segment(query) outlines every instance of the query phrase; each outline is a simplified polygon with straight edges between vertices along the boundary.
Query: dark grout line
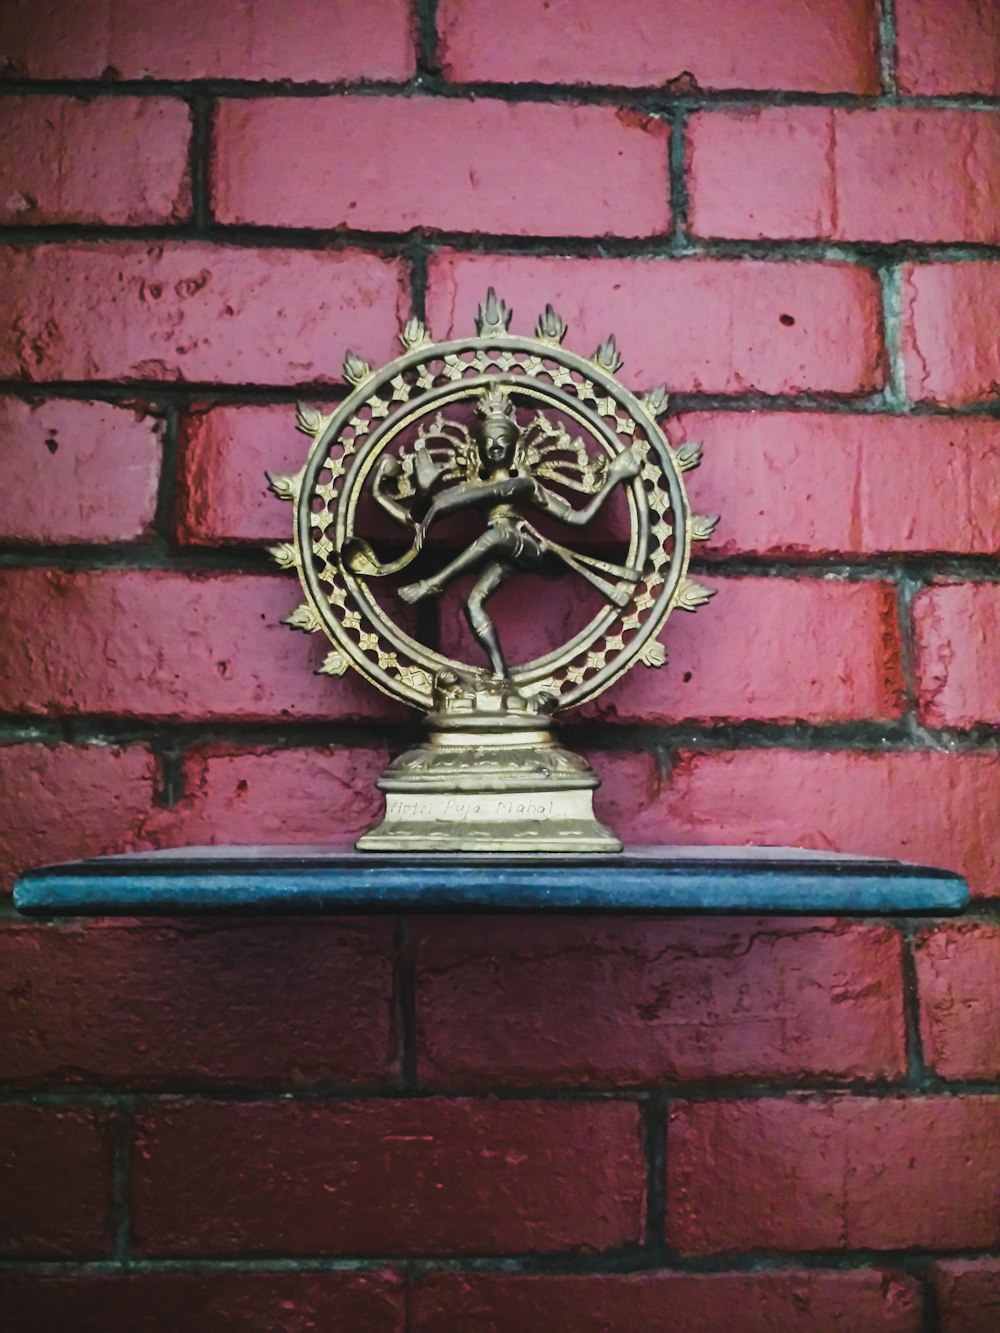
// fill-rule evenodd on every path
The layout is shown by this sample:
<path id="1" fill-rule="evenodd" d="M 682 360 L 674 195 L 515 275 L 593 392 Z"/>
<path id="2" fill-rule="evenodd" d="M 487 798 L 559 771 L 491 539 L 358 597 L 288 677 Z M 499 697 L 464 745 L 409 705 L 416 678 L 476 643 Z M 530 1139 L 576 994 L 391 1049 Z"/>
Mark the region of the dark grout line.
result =
<path id="1" fill-rule="evenodd" d="M 668 1109 L 668 1096 L 660 1090 L 652 1093 L 641 1109 L 642 1121 L 648 1164 L 646 1246 L 651 1256 L 665 1257 L 667 1253 L 666 1227 L 667 1219 L 666 1162 L 667 1144 L 666 1121 Z"/>
<path id="2" fill-rule="evenodd" d="M 210 95 L 198 91 L 191 99 L 192 129 L 190 164 L 192 193 L 192 224 L 195 231 L 200 233 L 209 229 L 214 221 L 211 209 L 209 176 L 210 166 L 210 150 L 214 104 Z"/>
<path id="3" fill-rule="evenodd" d="M 873 754 L 933 751 L 960 754 L 996 754 L 1000 748 L 1000 726 L 981 726 L 964 731 L 913 727 L 908 717 L 889 721 L 855 721 L 842 723 L 694 722 L 663 725 L 561 721 L 558 730 L 570 745 L 581 746 L 596 754 L 648 753 L 667 763 L 679 751 L 749 750 L 772 749 Z M 418 720 L 399 723 L 280 719 L 270 722 L 211 719 L 187 722 L 71 713 L 61 717 L 0 714 L 0 746 L 17 744 L 146 746 L 163 755 L 219 746 L 275 750 L 316 746 L 349 749 L 386 747 L 395 753 L 418 742 L 423 732 Z M 181 761 L 165 757 L 165 801 L 177 794 L 177 779 L 171 779 L 169 766 Z"/>
<path id="4" fill-rule="evenodd" d="M 656 1104 L 665 1120 L 670 1101 L 700 1103 L 817 1101 L 865 1101 L 873 1099 L 916 1102 L 975 1096 L 1000 1098 L 1000 1080 L 957 1080 L 949 1082 L 928 1078 L 917 1088 L 904 1079 L 879 1078 L 843 1080 L 815 1078 L 766 1083 L 720 1079 L 715 1081 L 648 1081 L 643 1084 L 583 1087 L 570 1084 L 508 1085 L 484 1081 L 482 1085 L 444 1084 L 401 1089 L 395 1078 L 377 1084 L 305 1086 L 280 1082 L 264 1086 L 208 1087 L 163 1079 L 164 1086 L 131 1085 L 123 1091 L 75 1086 L 62 1092 L 0 1086 L 0 1104 L 58 1108 L 79 1107 L 123 1108 L 132 1116 L 138 1098 L 148 1105 L 289 1105 L 293 1104 L 338 1106 L 351 1102 L 375 1103 L 380 1101 L 421 1102 L 458 1099 L 485 1104 L 497 1102 L 631 1104 L 642 1110 Z M 199 919 L 206 930 L 218 931 L 225 927 L 217 916 Z M 86 928 L 78 918 L 66 918 L 63 924 L 75 930 Z M 246 918 L 236 917 L 230 923 L 236 927 L 246 926 Z M 38 929 L 53 928 L 52 922 L 33 923 Z M 745 919 L 753 922 L 761 916 L 758 908 Z M 689 911 L 677 915 L 688 918 L 700 915 Z M 96 929 L 107 929 L 107 918 Z M 186 916 L 185 925 L 196 919 Z"/>
<path id="5" fill-rule="evenodd" d="M 167 556 L 170 552 L 174 542 L 179 475 L 179 440 L 181 411 L 175 402 L 164 405 L 161 439 L 160 464 L 153 528 L 152 549 Z"/>
<path id="6" fill-rule="evenodd" d="M 427 319 L 426 302 L 428 283 L 428 266 L 429 254 L 428 247 L 421 239 L 415 239 L 407 248 L 410 270 L 411 314 L 422 321 Z"/>
<path id="7" fill-rule="evenodd" d="M 937 1297 L 937 1292 L 933 1277 L 933 1264 L 925 1261 L 921 1266 L 923 1271 L 919 1275 L 921 1295 L 921 1315 L 920 1333 L 940 1333 L 941 1325 L 941 1314 Z"/>
<path id="8" fill-rule="evenodd" d="M 402 1333 L 419 1333 L 417 1322 L 418 1316 L 416 1306 L 416 1287 L 419 1276 L 419 1272 L 416 1266 L 407 1260 L 402 1266 L 403 1270 L 403 1324 Z"/>
<path id="9" fill-rule="evenodd" d="M 877 44 L 881 90 L 883 98 L 893 102 L 898 101 L 897 55 L 898 50 L 895 9 L 895 0 L 879 0 L 877 18 L 878 27 Z"/>
<path id="10" fill-rule="evenodd" d="M 911 413 L 914 405 L 908 393 L 903 344 L 902 286 L 903 278 L 901 264 L 891 263 L 879 268 L 878 275 L 880 284 L 882 305 L 882 334 L 887 362 L 888 376 L 885 391 L 885 400 L 889 411 L 900 414 Z"/>
<path id="11" fill-rule="evenodd" d="M 199 222 L 134 226 L 64 223 L 31 225 L 0 223 L 0 245 L 30 249 L 44 245 L 127 243 L 139 246 L 209 244 L 245 249 L 277 249 L 327 253 L 362 251 L 389 259 L 412 258 L 419 249 L 448 249 L 471 255 L 560 259 L 567 257 L 671 262 L 713 260 L 731 262 L 852 264 L 876 270 L 899 263 L 961 263 L 973 261 L 1000 261 L 1000 244 L 968 241 L 830 241 L 826 239 L 691 237 L 673 227 L 670 232 L 639 237 L 520 234 L 451 231 L 419 226 L 403 232 L 240 223 L 222 224 L 205 215 Z M 199 214 L 207 215 L 204 184 L 196 190 Z M 671 154 L 679 151 L 671 138 Z"/>
<path id="12" fill-rule="evenodd" d="M 175 380 L 130 380 L 123 382 L 103 380 L 40 380 L 29 382 L 20 379 L 0 379 L 0 394 L 16 397 L 31 403 L 53 398 L 87 401 L 102 401 L 127 407 L 152 415 L 161 414 L 171 405 L 181 409 L 190 407 L 295 405 L 305 394 L 325 403 L 339 403 L 348 395 L 344 383 L 316 383 L 269 385 L 247 385 Z M 289 419 L 294 422 L 294 411 Z"/>
<path id="13" fill-rule="evenodd" d="M 277 568 L 267 550 L 281 535 L 258 542 L 243 542 L 212 546 L 176 546 L 165 536 L 156 535 L 144 541 L 100 544 L 66 544 L 47 546 L 0 542 L 0 569 L 59 569 L 64 571 L 137 570 L 165 573 L 202 573 L 208 575 L 241 575 L 288 580 L 288 573 Z M 748 553 L 735 556 L 706 551 L 691 560 L 690 573 L 716 579 L 758 578 L 863 582 L 878 581 L 911 585 L 913 593 L 934 577 L 964 582 L 993 583 L 1000 581 L 1000 557 L 993 555 L 957 555 L 945 552 L 913 555 L 847 555 L 836 553 L 795 557 Z"/>
<path id="14" fill-rule="evenodd" d="M 415 0 L 413 8 L 417 42 L 414 85 L 424 92 L 432 92 L 439 95 L 443 85 L 439 57 L 439 39 L 437 27 L 437 0 Z"/>
<path id="15" fill-rule="evenodd" d="M 669 157 L 670 199 L 673 223 L 673 240 L 676 247 L 686 247 L 692 244 L 687 234 L 689 198 L 687 189 L 686 148 L 687 114 L 683 108 L 677 108 L 672 115 Z"/>
<path id="16" fill-rule="evenodd" d="M 113 1190 L 115 1227 L 114 1257 L 117 1264 L 125 1269 L 129 1266 L 132 1258 L 132 1230 L 130 1210 L 130 1182 L 132 1139 L 134 1127 L 134 1103 L 130 1102 L 120 1107 L 114 1126 Z"/>
<path id="17" fill-rule="evenodd" d="M 394 939 L 395 951 L 396 1016 L 399 1026 L 399 1052 L 400 1086 L 401 1090 L 414 1091 L 418 1088 L 416 994 L 415 967 L 413 952 L 413 921 L 408 917 L 404 916 L 399 918 Z"/>
<path id="18" fill-rule="evenodd" d="M 326 404 L 340 404 L 348 394 L 344 383 L 257 384 L 251 385 L 197 381 L 32 380 L 0 379 L 0 393 L 37 404 L 51 398 L 114 403 L 153 415 L 163 413 L 171 404 L 181 410 L 192 407 L 293 405 L 304 398 Z M 1000 420 L 1000 398 L 953 406 L 926 402 L 896 406 L 885 389 L 860 395 L 822 393 L 771 394 L 753 390 L 729 393 L 677 390 L 670 394 L 669 420 L 689 412 L 745 412 L 832 413 L 844 415 L 919 416 L 953 420 Z M 409 256 L 414 272 L 413 312 L 420 317 L 428 247 L 413 243 Z"/>
<path id="19" fill-rule="evenodd" d="M 900 643 L 901 668 L 903 683 L 904 705 L 908 716 L 916 722 L 920 700 L 916 664 L 916 649 L 912 611 L 914 598 L 928 582 L 928 576 L 920 577 L 901 566 L 896 573 L 897 609 Z"/>
<path id="20" fill-rule="evenodd" d="M 162 808 L 171 808 L 177 805 L 183 800 L 185 783 L 184 752 L 175 742 L 163 742 L 157 737 L 152 737 L 151 747 L 159 762 L 159 788 L 156 794 L 157 804 Z"/>
<path id="21" fill-rule="evenodd" d="M 454 100 L 490 99 L 508 102 L 622 106 L 655 111 L 679 107 L 690 110 L 719 108 L 751 109 L 764 106 L 810 106 L 867 109 L 896 105 L 924 109 L 999 110 L 1000 97 L 989 94 L 903 95 L 894 90 L 895 29 L 890 19 L 880 15 L 878 39 L 880 74 L 887 88 L 875 94 L 744 88 L 700 89 L 608 84 L 480 81 L 458 82 L 444 79 L 439 68 L 439 40 L 434 25 L 435 0 L 417 0 L 418 52 L 416 73 L 408 80 L 335 80 L 327 81 L 253 80 L 233 78 L 176 79 L 32 79 L 24 77 L 0 78 L 0 95 L 125 98 L 174 96 L 186 100 L 198 95 L 245 100 L 283 98 L 337 98 L 345 96 L 404 98 L 420 96 Z"/>
<path id="22" fill-rule="evenodd" d="M 929 1077 L 925 1060 L 920 1024 L 920 1005 L 919 986 L 914 953 L 914 943 L 917 932 L 922 928 L 920 923 L 915 924 L 911 921 L 904 924 L 902 931 L 902 949 L 903 1009 L 908 1085 L 914 1092 L 925 1092 L 931 1087 L 932 1081 Z"/>
<path id="23" fill-rule="evenodd" d="M 865 1250 L 847 1251 L 773 1251 L 723 1252 L 706 1256 L 670 1255 L 668 1263 L 653 1259 L 640 1249 L 632 1248 L 595 1254 L 559 1253 L 555 1254 L 437 1255 L 384 1255 L 346 1258 L 306 1255 L 266 1255 L 225 1258 L 217 1255 L 135 1259 L 129 1266 L 129 1273 L 140 1274 L 329 1272 L 377 1273 L 388 1265 L 400 1268 L 414 1280 L 437 1273 L 500 1274 L 515 1276 L 574 1274 L 638 1275 L 665 1272 L 711 1274 L 784 1272 L 791 1268 L 825 1272 L 847 1272 L 888 1267 L 913 1274 L 943 1260 L 973 1261 L 998 1257 L 996 1247 L 969 1248 L 958 1251 Z M 0 1257 L 0 1271 L 29 1273 L 40 1276 L 97 1276 L 120 1275 L 120 1266 L 109 1260 L 53 1260 L 50 1256 L 30 1257 Z"/>

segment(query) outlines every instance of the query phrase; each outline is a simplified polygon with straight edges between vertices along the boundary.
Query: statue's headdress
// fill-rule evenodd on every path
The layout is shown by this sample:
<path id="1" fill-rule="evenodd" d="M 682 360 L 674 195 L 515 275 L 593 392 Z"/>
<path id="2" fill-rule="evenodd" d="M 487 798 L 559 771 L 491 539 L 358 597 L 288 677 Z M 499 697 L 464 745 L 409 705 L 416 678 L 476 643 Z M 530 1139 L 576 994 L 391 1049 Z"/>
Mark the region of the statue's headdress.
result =
<path id="1" fill-rule="evenodd" d="M 476 411 L 482 420 L 484 427 L 492 427 L 494 432 L 501 433 L 512 443 L 516 440 L 518 432 L 514 406 L 511 400 L 509 387 L 501 384 L 489 384 L 481 394 L 477 403 Z"/>

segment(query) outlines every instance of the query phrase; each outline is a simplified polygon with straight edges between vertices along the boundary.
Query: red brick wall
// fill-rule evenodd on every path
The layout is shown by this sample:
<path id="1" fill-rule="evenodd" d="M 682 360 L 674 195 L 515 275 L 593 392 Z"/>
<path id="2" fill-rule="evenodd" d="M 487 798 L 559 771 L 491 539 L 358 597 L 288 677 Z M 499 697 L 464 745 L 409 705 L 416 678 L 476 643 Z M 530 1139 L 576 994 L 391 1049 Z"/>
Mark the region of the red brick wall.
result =
<path id="1" fill-rule="evenodd" d="M 285 534 L 289 511 L 265 499 L 262 472 L 302 457 L 292 401 L 336 402 L 346 344 L 376 361 L 390 356 L 400 318 L 419 312 L 439 337 L 467 327 L 487 284 L 498 287 L 525 328 L 551 299 L 585 351 L 614 329 L 634 387 L 671 386 L 670 436 L 706 442 L 697 507 L 725 515 L 697 570 L 721 594 L 703 614 L 670 625 L 667 670 L 638 669 L 568 726 L 603 776 L 602 813 L 630 841 L 784 842 L 922 859 L 965 871 L 977 901 L 964 921 L 514 919 L 27 923 L 0 913 L 1 1325 L 34 1333 L 616 1330 L 993 1333 L 1000 1319 L 1000 756 L 1000 336 L 1000 13 L 983 0 L 507 0 L 503 3 L 298 0 L 8 0 L 0 15 L 3 91 L 0 569 L 8 625 L 0 641 L 0 832 L 4 877 L 51 859 L 184 842 L 350 839 L 375 817 L 374 778 L 413 724 L 359 681 L 316 678 L 318 642 L 278 625 L 296 595 L 262 550 Z"/>

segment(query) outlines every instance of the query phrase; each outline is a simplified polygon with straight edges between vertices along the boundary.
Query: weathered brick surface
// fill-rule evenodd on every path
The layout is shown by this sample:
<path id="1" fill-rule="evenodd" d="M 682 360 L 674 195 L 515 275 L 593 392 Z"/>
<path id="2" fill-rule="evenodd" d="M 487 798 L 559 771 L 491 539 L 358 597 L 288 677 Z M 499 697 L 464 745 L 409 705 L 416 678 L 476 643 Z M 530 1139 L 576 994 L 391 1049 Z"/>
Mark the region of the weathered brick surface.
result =
<path id="1" fill-rule="evenodd" d="M 901 709 L 901 681 L 895 589 L 879 582 L 844 582 L 746 578 L 703 580 L 717 591 L 716 599 L 694 617 L 675 615 L 661 636 L 668 649 L 669 663 L 659 670 L 635 669 L 581 711 L 582 715 L 610 722 L 640 721 L 667 722 L 688 719 L 734 719 L 834 721 L 898 716 Z"/>
<path id="2" fill-rule="evenodd" d="M 104 1110 L 81 1107 L 45 1107 L 11 1102 L 0 1106 L 0 1140 L 4 1148 L 0 1164 L 0 1254 L 39 1258 L 109 1258 L 113 1243 L 112 1192 L 112 1131 L 110 1114 Z"/>
<path id="3" fill-rule="evenodd" d="M 668 1233 L 670 1242 L 685 1254 L 789 1248 L 804 1250 L 923 1247 L 942 1250 L 995 1246 L 1000 1238 L 995 1198 L 1000 1181 L 1000 1098 L 977 1096 L 960 1099 L 929 1097 L 902 1099 L 848 1097 L 687 1103 L 672 1107 L 668 1127 Z"/>
<path id="4" fill-rule="evenodd" d="M 962 263 L 910 265 L 903 272 L 903 348 L 908 392 L 916 400 L 954 406 L 993 400 L 1000 384 L 1000 345 L 996 337 L 995 312 L 1000 296 L 1000 264 L 983 261 L 967 261 Z"/>
<path id="5" fill-rule="evenodd" d="M 933 1073 L 948 1079 L 1000 1079 L 1000 1025 L 998 1021 L 998 996 L 1000 992 L 1000 927 L 986 922 L 943 924 L 920 933 L 915 944 L 915 954 L 921 1006 L 921 1032 L 926 1062 Z"/>
<path id="6" fill-rule="evenodd" d="M 0 398 L 0 436 L 4 450 L 4 484 L 0 492 L 0 539 L 36 543 L 99 543 L 136 540 L 147 535 L 155 510 L 161 451 L 161 423 L 140 406 L 124 407 L 107 403 L 50 398 L 32 402 L 5 395 Z M 108 501 L 113 483 L 114 503 Z"/>
<path id="7" fill-rule="evenodd" d="M 905 240 L 995 243 L 1000 236 L 1000 118 L 992 111 L 897 108 L 855 110 L 817 107 L 776 107 L 747 111 L 709 110 L 692 117 L 688 143 L 690 226 L 696 235 L 739 238 L 816 238 L 834 240 L 893 242 Z M 927 189 L 928 173 L 933 172 L 936 188 Z"/>
<path id="8" fill-rule="evenodd" d="M 1000 510 L 992 499 L 1000 487 L 1000 421 L 983 417 L 905 416 L 804 412 L 703 412 L 686 414 L 663 423 L 675 446 L 694 440 L 705 444 L 702 465 L 684 478 L 695 510 L 723 515 L 704 551 L 726 555 L 753 553 L 792 556 L 946 552 L 1000 554 Z M 243 437 L 249 449 L 249 421 Z"/>
<path id="9" fill-rule="evenodd" d="M 6 1035 L 0 1054 L 0 1080 L 21 1086 L 98 1085 L 244 1084 L 260 1086 L 388 1082 L 395 1070 L 396 1037 L 392 1029 L 392 923 L 294 919 L 229 925 L 106 923 L 68 929 L 15 924 L 0 934 L 0 973 L 6 978 L 0 1000 L 0 1024 Z"/>
<path id="10" fill-rule="evenodd" d="M 1000 661 L 995 650 L 1000 630 L 1000 585 L 992 583 L 939 585 L 921 591 L 914 600 L 913 617 L 917 652 L 916 663 L 922 721 L 934 726 L 970 727 L 979 722 L 1000 723 Z"/>
<path id="11" fill-rule="evenodd" d="M 993 5 L 982 0 L 949 0 L 946 5 L 937 0 L 894 0 L 897 35 L 897 65 L 900 90 L 914 95 L 941 96 L 964 94 L 994 96 L 1000 95 L 1000 30 Z"/>
<path id="12" fill-rule="evenodd" d="M 47 863 L 127 850 L 134 846 L 137 829 L 153 808 L 156 768 L 149 750 L 138 745 L 121 748 L 96 745 L 81 747 L 10 744 L 0 747 L 0 806 L 5 814 L 0 830 L 0 886 L 7 891 L 18 872 Z"/>
<path id="13" fill-rule="evenodd" d="M 696 1079 L 893 1078 L 904 1070 L 899 936 L 887 927 L 781 922 L 652 922 L 538 921 L 527 939 L 523 923 L 515 919 L 429 921 L 417 930 L 418 1077 L 433 1085 L 559 1084 L 630 1085 Z"/>
<path id="14" fill-rule="evenodd" d="M 977 1260 L 954 1260 L 936 1265 L 934 1283 L 941 1333 L 995 1333 L 1000 1312 L 1000 1262 L 994 1259 Z"/>
<path id="15" fill-rule="evenodd" d="M 404 712 L 352 673 L 339 680 L 315 674 L 329 645 L 325 638 L 294 632 L 280 622 L 303 598 L 293 578 L 216 574 L 197 576 L 178 571 L 112 570 L 65 572 L 35 568 L 3 570 L 0 585 L 7 609 L 9 633 L 0 643 L 0 711 L 46 714 L 85 713 L 166 718 L 233 717 L 252 719 L 309 717 L 400 718 Z"/>
<path id="16" fill-rule="evenodd" d="M 86 101 L 56 96 L 3 97 L 0 112 L 4 120 L 7 150 L 0 162 L 0 221 L 11 223 L 99 223 L 137 225 L 176 222 L 189 216 L 191 201 L 189 166 L 190 110 L 181 100 L 169 98 L 108 98 Z M 113 142 L 114 152 L 104 151 Z"/>
<path id="17" fill-rule="evenodd" d="M 172 79 L 224 78 L 260 81 L 323 81 L 369 79 L 404 80 L 414 69 L 410 6 L 403 0 L 365 0 L 364 4 L 334 10 L 323 0 L 225 0 L 207 7 L 191 0 L 110 0 L 104 4 L 81 3 L 69 9 L 54 0 L 9 0 L 0 15 L 0 68 L 8 75 L 47 79 Z"/>
<path id="18" fill-rule="evenodd" d="M 184 797 L 170 809 L 158 811 L 145 826 L 145 836 L 159 845 L 189 845 L 202 843 L 267 844 L 310 843 L 329 846 L 347 846 L 375 822 L 385 806 L 374 784 L 388 762 L 388 750 L 382 746 L 241 749 L 232 745 L 189 749 L 183 765 Z"/>
<path id="19" fill-rule="evenodd" d="M 265 1330 L 300 1333 L 328 1333 L 332 1329 L 354 1329 L 368 1333 L 402 1333 L 404 1325 L 402 1280 L 389 1270 L 352 1272 L 237 1272 L 65 1276 L 8 1271 L 0 1275 L 0 1297 L 10 1329 L 22 1333 L 47 1333 L 69 1326 L 76 1333 L 191 1333 L 261 1333 Z"/>
<path id="20" fill-rule="evenodd" d="M 668 123 L 603 107 L 411 98 L 338 97 L 223 101 L 215 124 L 214 208 L 219 221 L 305 227 L 344 227 L 378 231 L 406 231 L 414 227 L 521 235 L 647 235 L 668 230 Z M 566 171 L 566 164 L 586 161 L 586 171 Z M 429 144 L 447 144 L 447 151 L 427 153 Z"/>
<path id="21" fill-rule="evenodd" d="M 140 1113 L 132 1183 L 133 1222 L 138 1251 L 144 1254 L 230 1254 L 239 1252 L 308 1254 L 485 1253 L 611 1249 L 638 1242 L 642 1234 L 646 1173 L 640 1150 L 638 1108 L 629 1102 L 512 1102 L 434 1099 L 331 1104 L 201 1103 L 152 1106 Z"/>
<path id="22" fill-rule="evenodd" d="M 289 540 L 293 521 L 289 505 L 280 503 L 268 488 L 264 471 L 290 475 L 301 468 L 309 443 L 295 428 L 295 408 L 288 404 L 261 406 L 195 406 L 184 415 L 179 431 L 178 496 L 176 511 L 177 536 L 181 542 L 199 545 L 221 545 L 231 541 Z M 328 412 L 330 404 L 316 404 Z"/>
<path id="23" fill-rule="evenodd" d="M 358 678 L 313 676 L 329 645 L 279 625 L 302 594 L 243 545 L 288 540 L 292 513 L 266 493 L 263 471 L 295 472 L 309 445 L 294 429 L 294 397 L 332 409 L 349 346 L 377 365 L 397 353 L 399 323 L 424 305 L 434 336 L 473 335 L 475 310 L 492 284 L 527 334 L 548 300 L 570 321 L 567 346 L 587 356 L 614 330 L 634 388 L 667 382 L 677 405 L 664 425 L 672 441 L 704 440 L 704 467 L 687 478 L 693 511 L 723 515 L 695 570 L 719 595 L 698 615 L 671 619 L 664 671 L 639 668 L 562 726 L 602 779 L 596 812 L 630 843 L 799 845 L 943 864 L 965 872 L 981 901 L 1000 886 L 1000 676 L 990 650 L 1000 631 L 1000 454 L 998 306 L 998 28 L 990 4 L 803 0 L 510 0 L 505 5 L 305 0 L 11 0 L 0 11 L 0 84 L 7 132 L 0 178 L 1 249 L 0 416 L 0 875 L 85 854 L 198 844 L 348 844 L 379 817 L 377 778 L 415 720 Z M 28 922 L 7 909 L 0 936 L 0 1245 L 0 1327 L 106 1333 L 658 1329 L 802 1333 L 995 1333 L 999 1309 L 1000 1096 L 1000 931 L 983 901 L 959 920 L 436 917 Z M 580 580 L 521 575 L 492 603 L 512 657 L 529 656 L 596 610 Z M 439 603 L 444 647 L 481 661 L 453 589 Z M 628 513 L 619 492 L 587 539 L 610 556 Z M 905 1041 L 904 940 L 915 961 L 920 1041 Z M 650 1092 L 675 1118 L 647 1136 Z M 906 392 L 881 394 L 901 349 Z M 904 255 L 900 307 L 883 262 Z M 919 591 L 898 603 L 899 570 Z M 945 746 L 934 728 L 972 732 Z"/>
<path id="24" fill-rule="evenodd" d="M 124 242 L 80 242 L 7 248 L 0 253 L 0 287 L 12 293 L 10 319 L 0 340 L 0 375 L 24 380 L 177 380 L 273 384 L 336 381 L 348 342 L 374 360 L 387 360 L 397 350 L 396 332 L 408 306 L 399 262 L 356 251 L 255 249 L 199 242 L 158 245 Z M 333 322 L 341 331 L 342 343 L 331 330 Z"/>
<path id="25" fill-rule="evenodd" d="M 471 332 L 475 311 L 491 283 L 514 310 L 512 329 L 530 331 L 546 302 L 551 302 L 571 326 L 565 345 L 588 356 L 612 330 L 624 355 L 623 379 L 644 388 L 663 379 L 671 389 L 733 394 L 753 389 L 769 393 L 820 392 L 861 395 L 884 382 L 876 280 L 872 273 L 852 265 L 711 260 L 611 260 L 465 255 L 444 251 L 432 257 L 429 269 L 428 310 L 432 332 L 438 338 Z"/>
<path id="26" fill-rule="evenodd" d="M 606 785 L 597 797 L 622 838 L 642 843 L 747 844 L 798 846 L 891 857 L 954 869 L 967 875 L 974 894 L 993 896 L 1000 890 L 1000 835 L 995 814 L 1000 797 L 1000 759 L 993 753 L 813 751 L 780 749 L 680 752 L 668 783 L 650 759 L 610 753 L 594 760 Z"/>
<path id="27" fill-rule="evenodd" d="M 526 1276 L 458 1273 L 437 1273 L 420 1278 L 414 1292 L 415 1333 L 464 1333 L 474 1327 L 478 1333 L 545 1333 L 552 1329 L 596 1330 L 659 1329 L 688 1333 L 717 1333 L 720 1328 L 735 1327 L 744 1333 L 833 1333 L 842 1328 L 866 1329 L 874 1333 L 917 1333 L 920 1327 L 919 1298 L 914 1281 L 895 1271 L 836 1272 L 784 1270 L 766 1273 L 666 1273 L 622 1275 L 540 1275 Z"/>
<path id="28" fill-rule="evenodd" d="M 688 88 L 782 89 L 824 92 L 873 92 L 878 89 L 873 6 L 865 0 L 849 0 L 835 6 L 816 7 L 783 0 L 764 5 L 748 5 L 737 0 L 629 0 L 613 7 L 570 0 L 512 0 L 501 11 L 466 0 L 441 0 L 438 10 L 445 73 L 454 80 L 474 81 L 571 83 Z"/>

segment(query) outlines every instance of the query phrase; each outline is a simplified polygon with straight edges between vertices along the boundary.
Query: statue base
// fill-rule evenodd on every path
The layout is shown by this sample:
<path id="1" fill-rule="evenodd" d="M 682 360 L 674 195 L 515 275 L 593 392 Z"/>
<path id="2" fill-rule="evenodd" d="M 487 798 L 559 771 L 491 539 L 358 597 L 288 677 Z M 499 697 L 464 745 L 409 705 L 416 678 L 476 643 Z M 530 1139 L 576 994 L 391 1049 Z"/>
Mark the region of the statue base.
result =
<path id="1" fill-rule="evenodd" d="M 356 841 L 361 851 L 513 852 L 618 853 L 623 844 L 593 816 L 593 793 L 600 781 L 584 759 L 557 744 L 543 716 L 471 712 L 461 717 L 440 713 L 429 716 L 430 734 L 425 743 L 394 760 L 377 784 L 386 795 L 386 812 L 382 822 Z"/>

